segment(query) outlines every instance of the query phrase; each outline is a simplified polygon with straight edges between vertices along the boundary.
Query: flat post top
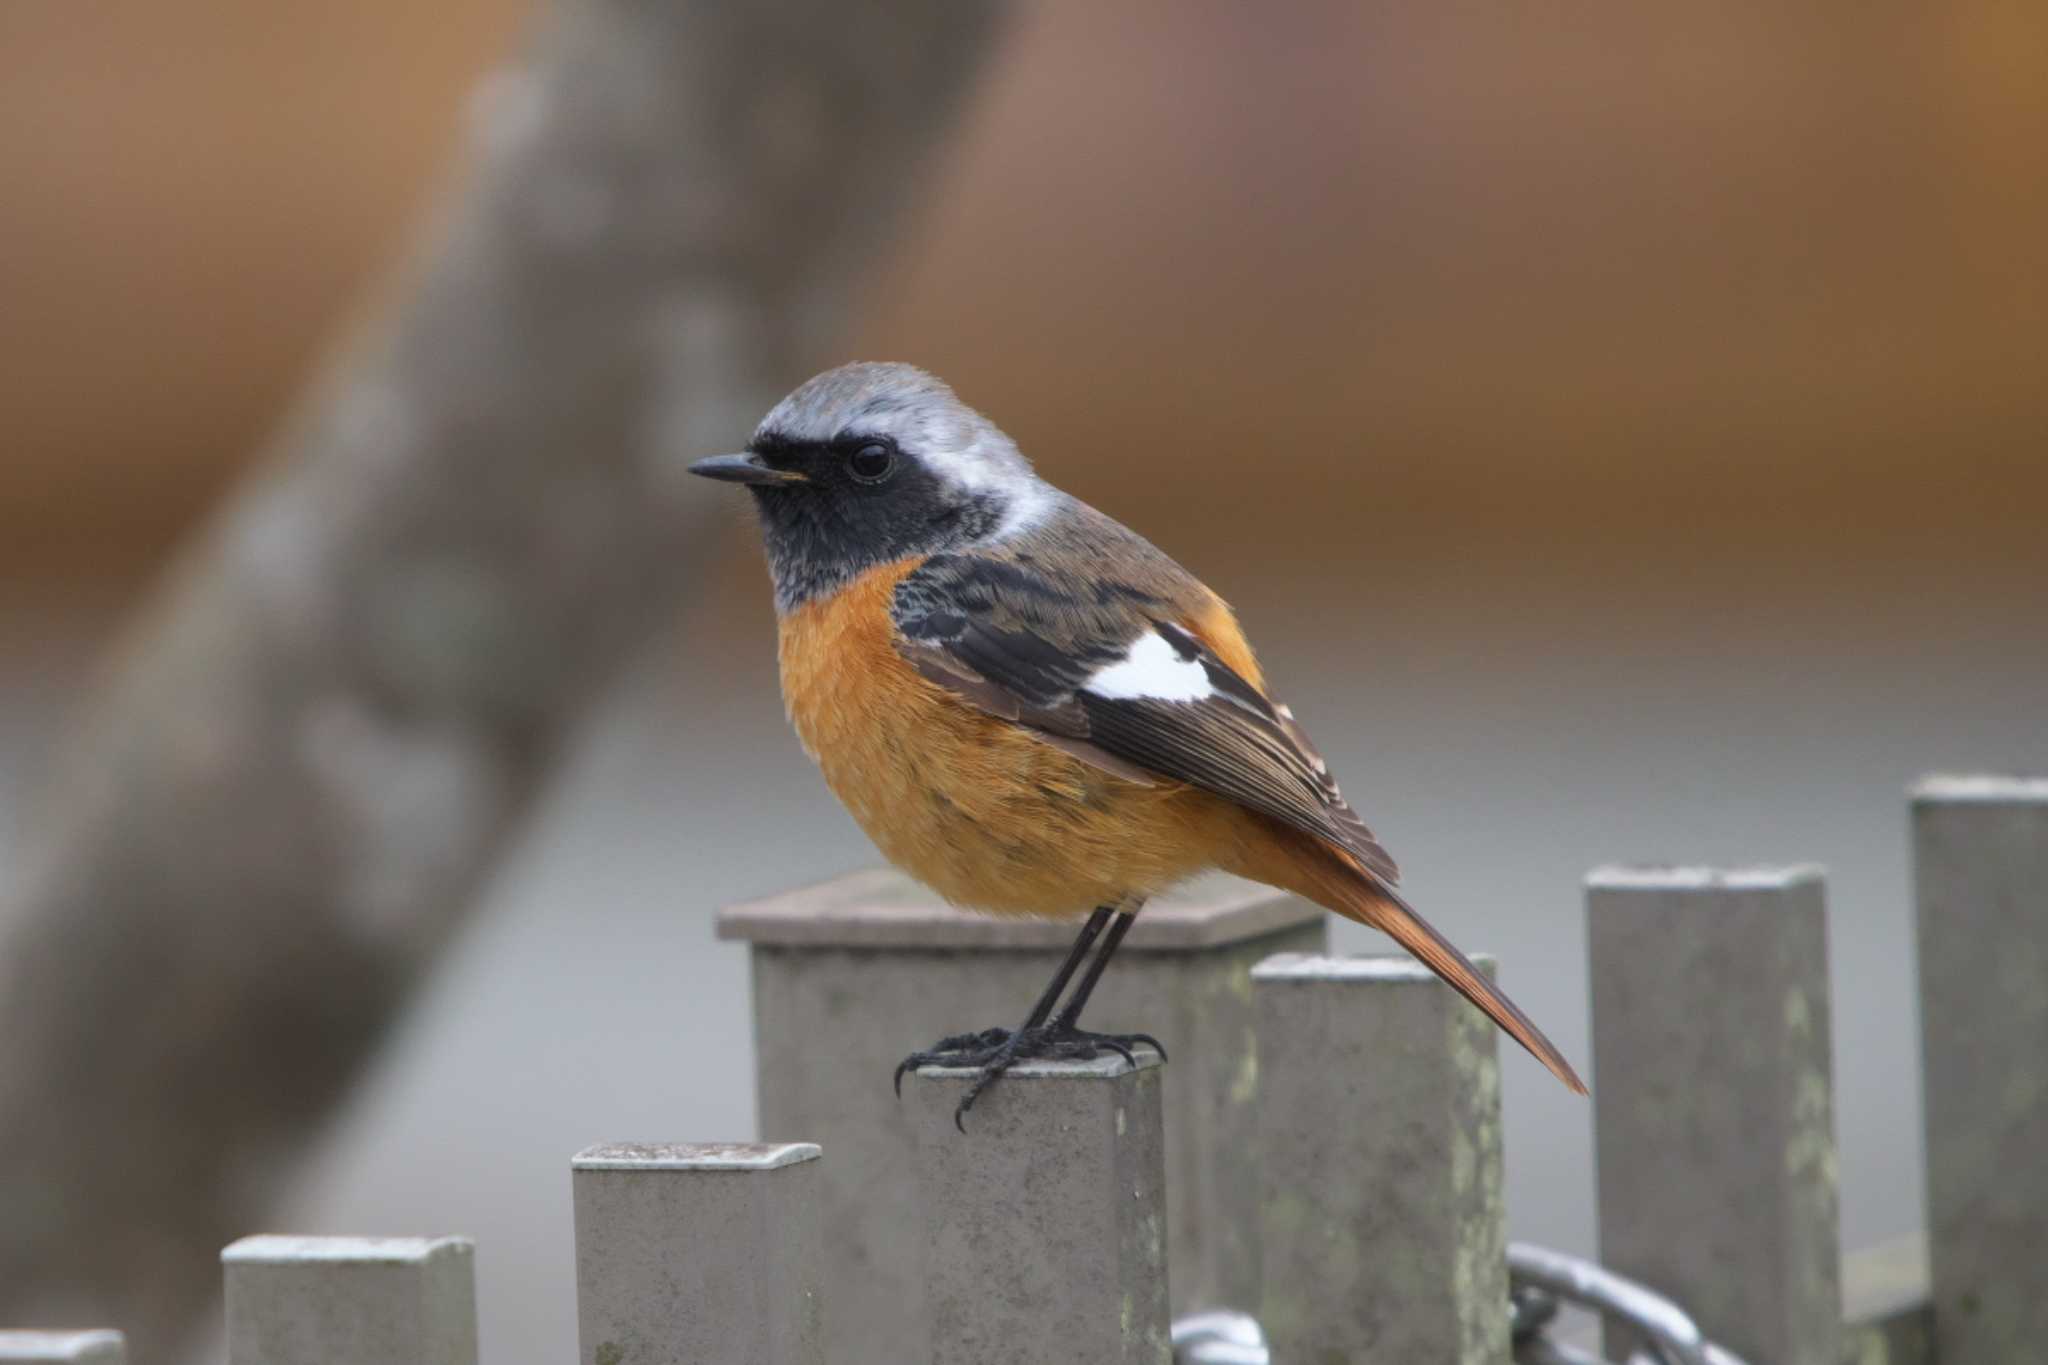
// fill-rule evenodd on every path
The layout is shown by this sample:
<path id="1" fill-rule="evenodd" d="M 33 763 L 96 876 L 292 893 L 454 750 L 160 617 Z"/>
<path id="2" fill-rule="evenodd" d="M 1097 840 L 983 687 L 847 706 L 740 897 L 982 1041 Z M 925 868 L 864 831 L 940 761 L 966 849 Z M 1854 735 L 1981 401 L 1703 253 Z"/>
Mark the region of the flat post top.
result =
<path id="1" fill-rule="evenodd" d="M 225 1265 L 335 1263 L 404 1265 L 421 1263 L 445 1255 L 472 1255 L 475 1244 L 467 1237 L 370 1237 L 261 1234 L 244 1237 L 226 1247 L 220 1255 Z"/>
<path id="2" fill-rule="evenodd" d="M 1992 774 L 1931 774 L 1920 779 L 1910 788 L 1910 797 L 1915 804 L 1937 803 L 2040 804 L 2048 805 L 2048 777 L 2028 777 Z"/>
<path id="3" fill-rule="evenodd" d="M 1346 956 L 1290 952 L 1274 954 L 1258 963 L 1251 971 L 1252 980 L 1259 983 L 1370 982 L 1390 984 L 1436 984 L 1440 978 L 1424 964 L 1407 954 L 1373 954 Z M 1497 966 L 1491 954 L 1473 953 L 1469 959 L 1484 973 Z"/>
<path id="4" fill-rule="evenodd" d="M 1148 1047 L 1134 1049 L 1133 1061 L 1127 1062 L 1119 1055 L 1109 1052 L 1095 1058 L 1066 1060 L 1033 1059 L 1013 1063 L 1003 1074 L 1003 1082 L 1043 1080 L 1095 1080 L 1112 1079 L 1162 1066 L 1163 1060 L 1157 1052 Z M 973 1080 L 981 1074 L 980 1067 L 927 1065 L 916 1069 L 915 1076 L 931 1080 Z"/>
<path id="5" fill-rule="evenodd" d="M 125 1338 L 121 1332 L 110 1329 L 81 1330 L 0 1330 L 0 1362 L 34 1362 L 38 1365 L 53 1365 L 57 1362 L 76 1362 L 80 1365 L 117 1365 L 125 1359 Z"/>
<path id="6" fill-rule="evenodd" d="M 603 1144 L 584 1149 L 571 1160 L 574 1171 L 769 1171 L 820 1158 L 821 1150 L 817 1144 L 799 1142 L 774 1144 L 752 1143 L 623 1143 Z"/>
<path id="7" fill-rule="evenodd" d="M 1070 920 L 985 915 L 953 907 L 903 873 L 884 867 L 848 874 L 817 885 L 723 908 L 717 918 L 717 937 L 765 946 L 1036 951 L 1065 949 L 1072 940 L 1087 907 Z M 1315 921 L 1324 912 L 1313 904 L 1271 888 L 1218 875 L 1200 879 L 1155 899 L 1143 908 L 1122 946 L 1127 951 L 1186 951 L 1225 946 Z"/>
<path id="8" fill-rule="evenodd" d="M 1759 891 L 1782 890 L 1825 881 L 1825 869 L 1820 864 L 1763 865 L 1723 868 L 1698 865 L 1606 865 L 1595 868 L 1585 876 L 1587 890 L 1678 891 Z"/>

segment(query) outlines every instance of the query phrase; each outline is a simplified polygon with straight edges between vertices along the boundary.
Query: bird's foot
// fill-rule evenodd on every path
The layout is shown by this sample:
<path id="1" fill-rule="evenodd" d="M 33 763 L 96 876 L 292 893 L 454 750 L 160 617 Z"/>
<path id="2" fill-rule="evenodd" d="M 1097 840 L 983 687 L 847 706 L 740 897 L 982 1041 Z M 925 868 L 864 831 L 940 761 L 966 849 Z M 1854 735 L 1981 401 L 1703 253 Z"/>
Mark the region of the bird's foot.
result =
<path id="1" fill-rule="evenodd" d="M 964 1117 L 981 1093 L 1016 1062 L 1031 1060 L 1093 1060 L 1107 1053 L 1119 1056 L 1128 1064 L 1135 1065 L 1134 1049 L 1141 1045 L 1150 1047 L 1165 1060 L 1166 1050 L 1152 1035 L 1141 1033 L 1119 1034 L 1094 1033 L 1057 1020 L 1046 1024 L 1017 1030 L 997 1028 L 943 1038 L 931 1048 L 910 1054 L 896 1068 L 894 1083 L 899 1096 L 904 1073 L 926 1066 L 978 1069 L 978 1073 L 955 1109 L 955 1124 L 964 1134 Z"/>

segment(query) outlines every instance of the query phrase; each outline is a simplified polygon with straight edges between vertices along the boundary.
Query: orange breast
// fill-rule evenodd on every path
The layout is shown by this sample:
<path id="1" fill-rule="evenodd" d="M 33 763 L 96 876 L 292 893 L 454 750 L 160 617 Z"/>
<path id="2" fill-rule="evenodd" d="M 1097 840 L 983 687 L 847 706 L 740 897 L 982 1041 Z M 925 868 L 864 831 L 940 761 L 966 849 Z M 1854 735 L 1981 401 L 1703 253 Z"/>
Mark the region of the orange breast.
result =
<path id="1" fill-rule="evenodd" d="M 799 607 L 781 619 L 781 679 L 790 719 L 828 784 L 887 858 L 956 904 L 1002 913 L 1072 916 L 1131 895 L 1148 895 L 1220 861 L 1237 825 L 1224 803 L 1176 784 L 1144 785 L 1113 776 L 1035 738 L 1026 729 L 988 715 L 918 674 L 897 652 L 888 610 L 895 586 L 917 563 L 905 561 L 870 572 L 833 597 Z"/>

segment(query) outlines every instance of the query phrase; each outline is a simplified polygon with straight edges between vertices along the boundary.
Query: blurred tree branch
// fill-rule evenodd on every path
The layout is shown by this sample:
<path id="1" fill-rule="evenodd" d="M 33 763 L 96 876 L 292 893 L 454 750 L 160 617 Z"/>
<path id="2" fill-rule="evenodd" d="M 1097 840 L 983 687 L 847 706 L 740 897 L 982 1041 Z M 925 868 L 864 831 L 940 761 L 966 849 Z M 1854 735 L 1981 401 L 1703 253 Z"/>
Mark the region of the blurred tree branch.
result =
<path id="1" fill-rule="evenodd" d="M 164 1357 L 214 1295 L 219 1245 L 260 1226 L 278 1184 L 442 946 L 572 725 L 624 652 L 685 588 L 707 513 L 662 489 L 658 456 L 729 444 L 803 370 L 960 102 L 994 29 L 994 4 L 922 0 L 858 7 L 803 0 L 726 7 L 657 0 L 562 0 L 547 14 L 527 60 L 478 92 L 470 171 L 427 243 L 258 469 L 152 596 L 92 699 L 0 925 L 0 1318 L 108 1322 L 128 1329 L 138 1359 Z"/>

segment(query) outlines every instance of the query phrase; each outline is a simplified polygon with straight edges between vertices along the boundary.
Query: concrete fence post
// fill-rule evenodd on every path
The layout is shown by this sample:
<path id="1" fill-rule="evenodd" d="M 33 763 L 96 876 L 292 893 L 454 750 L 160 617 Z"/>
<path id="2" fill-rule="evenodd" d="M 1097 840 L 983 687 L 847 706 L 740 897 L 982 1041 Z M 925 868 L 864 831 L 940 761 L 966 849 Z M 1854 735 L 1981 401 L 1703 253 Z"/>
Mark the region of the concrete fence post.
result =
<path id="1" fill-rule="evenodd" d="M 1843 1338 L 1841 1358 L 1845 1365 L 1936 1365 L 1933 1315 L 1930 1304 L 1926 1237 L 1922 1234 L 1911 1234 L 1844 1254 L 1842 1266 Z"/>
<path id="2" fill-rule="evenodd" d="M 820 1306 L 819 1147 L 806 1143 L 777 1144 L 610 1144 L 584 1150 L 572 1160 L 580 1360 L 583 1365 L 821 1365 L 825 1358 Z"/>
<path id="3" fill-rule="evenodd" d="M 1714 1341 L 1747 1360 L 1782 1365 L 1837 1365 L 1842 1309 L 1830 1052 L 1830 1002 L 1822 873 L 1814 867 L 1717 870 L 1698 868 L 1598 868 L 1587 881 L 1600 1252 L 1603 1264 L 1675 1300 Z M 1605 1336 L 1608 1355 L 1621 1360 L 1639 1344 L 1620 1323 L 1609 1321 Z"/>
<path id="4" fill-rule="evenodd" d="M 1485 1017 L 1411 958 L 1283 955 L 1269 959 L 1253 970 L 1261 1077 L 1264 1292 L 1259 1316 L 1277 1362 L 1345 1361 L 1354 1365 L 1498 1365 L 1508 1359 L 1509 1331 L 1498 1050 L 1494 1028 Z"/>
<path id="5" fill-rule="evenodd" d="M 982 1094 L 959 1132 L 954 1110 L 974 1070 L 925 1067 L 906 1083 L 904 1100 L 915 1132 L 917 1274 L 927 1287 L 926 1343 L 898 1360 L 944 1365 L 1058 1361 L 1062 1365 L 1169 1365 L 1168 1260 L 1160 1059 L 1144 1048 L 1134 1068 L 1115 1055 L 1089 1061 L 1023 1063 Z"/>
<path id="6" fill-rule="evenodd" d="M 0 1330 L 0 1363 L 7 1365 L 126 1365 L 125 1338 L 121 1332 L 105 1329 L 88 1330 L 42 1331 Z"/>
<path id="7" fill-rule="evenodd" d="M 467 1238 L 372 1238 L 263 1235 L 241 1239 L 223 1250 L 228 1365 L 477 1365 L 473 1245 Z"/>
<path id="8" fill-rule="evenodd" d="M 2039 1359 L 2048 1348 L 2048 778 L 1929 777 L 1912 791 L 1930 1259 L 1939 1359 L 1958 1362 Z"/>
<path id="9" fill-rule="evenodd" d="M 831 1153 L 822 1172 L 827 1295 L 836 1347 L 849 1362 L 917 1360 L 926 1340 L 919 1249 L 901 1215 L 917 1185 L 910 1117 L 893 1096 L 889 1077 L 900 1058 L 950 1032 L 1017 1023 L 1059 964 L 1079 924 L 991 918 L 959 912 L 896 872 L 873 870 L 722 912 L 718 934 L 751 944 L 760 1133 L 805 1133 Z M 1326 943 L 1325 914 L 1312 904 L 1250 884 L 1206 881 L 1150 904 L 1139 916 L 1087 1013 L 1089 1028 L 1154 1033 L 1174 1058 L 1163 1086 L 1174 1311 L 1253 1307 L 1258 1293 L 1257 1190 L 1246 1156 L 1254 1139 L 1258 1081 L 1248 973 L 1257 960 L 1280 950 L 1318 951 Z"/>

